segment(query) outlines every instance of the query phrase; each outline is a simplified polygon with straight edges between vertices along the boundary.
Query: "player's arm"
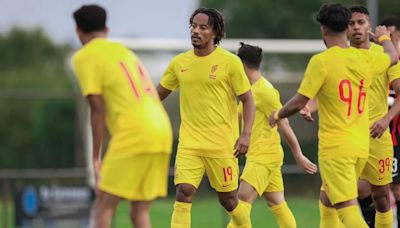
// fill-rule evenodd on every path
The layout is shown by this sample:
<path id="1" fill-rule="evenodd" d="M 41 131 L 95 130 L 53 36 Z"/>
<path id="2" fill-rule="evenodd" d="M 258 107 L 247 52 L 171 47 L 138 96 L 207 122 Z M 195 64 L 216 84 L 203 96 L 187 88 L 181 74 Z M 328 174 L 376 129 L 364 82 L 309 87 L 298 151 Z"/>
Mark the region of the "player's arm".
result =
<path id="1" fill-rule="evenodd" d="M 398 61 L 398 55 L 397 51 L 390 38 L 390 31 L 387 30 L 385 26 L 377 26 L 374 34 L 373 35 L 383 47 L 384 48 L 384 52 L 389 55 L 391 62 L 390 66 L 391 66 L 395 65 Z"/>
<path id="2" fill-rule="evenodd" d="M 243 130 L 234 147 L 235 147 L 235 151 L 234 156 L 238 156 L 241 154 L 246 154 L 249 146 L 252 127 L 254 120 L 255 110 L 255 106 L 251 91 L 251 90 L 248 91 L 239 96 L 239 98 L 243 105 Z"/>
<path id="3" fill-rule="evenodd" d="M 312 113 L 316 112 L 318 109 L 317 103 L 316 99 L 310 99 L 307 103 L 305 107 L 299 111 L 300 116 L 307 121 L 311 122 L 314 121 L 313 116 L 312 118 Z"/>
<path id="4" fill-rule="evenodd" d="M 283 107 L 283 108 L 277 111 L 273 111 L 270 115 L 269 120 L 270 124 L 272 127 L 281 119 L 289 117 L 298 112 L 305 107 L 307 103 L 309 100 L 309 98 L 299 93 L 295 93 L 297 94 L 289 100 Z"/>
<path id="5" fill-rule="evenodd" d="M 172 91 L 165 88 L 160 84 L 157 87 L 157 92 L 159 96 L 160 100 L 164 100 L 165 98 L 169 96 L 169 95 Z"/>
<path id="6" fill-rule="evenodd" d="M 396 115 L 400 112 L 400 96 L 397 96 L 394 101 L 394 103 L 391 107 L 387 113 L 383 118 L 376 122 L 370 127 L 370 131 L 371 137 L 376 138 L 380 138 L 383 134 L 389 125 L 390 122 L 394 117 Z M 392 88 L 395 90 L 396 94 L 400 94 L 400 79 L 396 79 L 392 81 Z"/>
<path id="7" fill-rule="evenodd" d="M 99 173 L 101 165 L 101 157 L 102 145 L 105 128 L 105 108 L 102 96 L 100 95 L 88 95 L 87 97 L 90 107 L 90 115 L 92 131 L 92 138 L 93 148 L 92 159 L 95 173 L 96 183 L 96 187 L 98 182 Z"/>
<path id="8" fill-rule="evenodd" d="M 291 150 L 293 156 L 296 161 L 297 165 L 305 172 L 311 174 L 315 173 L 317 170 L 317 166 L 313 163 L 306 157 L 303 154 L 300 146 L 296 136 L 291 127 L 287 118 L 284 118 L 278 122 L 278 128 L 283 135 L 285 139 Z"/>

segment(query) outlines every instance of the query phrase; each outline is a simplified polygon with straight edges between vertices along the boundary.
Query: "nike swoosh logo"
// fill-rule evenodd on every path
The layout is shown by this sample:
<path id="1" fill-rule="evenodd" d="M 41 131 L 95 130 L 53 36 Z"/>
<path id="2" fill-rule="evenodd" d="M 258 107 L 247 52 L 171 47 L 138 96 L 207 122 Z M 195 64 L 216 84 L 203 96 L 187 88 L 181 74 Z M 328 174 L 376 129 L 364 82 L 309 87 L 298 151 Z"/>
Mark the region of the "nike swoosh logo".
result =
<path id="1" fill-rule="evenodd" d="M 181 69 L 181 73 L 182 73 L 189 70 L 190 69 Z"/>
<path id="2" fill-rule="evenodd" d="M 227 187 L 231 185 L 232 183 L 225 185 L 223 183 L 222 187 Z"/>

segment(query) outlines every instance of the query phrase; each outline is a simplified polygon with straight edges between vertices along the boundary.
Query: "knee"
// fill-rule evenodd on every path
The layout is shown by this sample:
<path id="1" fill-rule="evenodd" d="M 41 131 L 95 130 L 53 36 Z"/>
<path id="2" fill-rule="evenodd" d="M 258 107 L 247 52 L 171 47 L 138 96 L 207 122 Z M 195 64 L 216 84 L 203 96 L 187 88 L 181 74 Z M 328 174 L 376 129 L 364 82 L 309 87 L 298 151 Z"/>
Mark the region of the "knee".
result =
<path id="1" fill-rule="evenodd" d="M 373 191 L 372 193 L 372 197 L 375 204 L 376 210 L 383 212 L 387 211 L 390 207 L 389 192 L 385 189 L 379 189 L 381 190 Z"/>
<path id="2" fill-rule="evenodd" d="M 176 193 L 176 200 L 182 202 L 188 203 L 192 203 L 193 198 L 196 192 L 196 188 L 194 186 L 187 184 L 180 184 L 177 186 Z"/>
<path id="3" fill-rule="evenodd" d="M 237 200 L 236 194 L 224 194 L 224 195 L 219 197 L 219 201 L 220 203 L 227 211 L 231 211 L 235 209 L 238 203 L 238 198 Z"/>

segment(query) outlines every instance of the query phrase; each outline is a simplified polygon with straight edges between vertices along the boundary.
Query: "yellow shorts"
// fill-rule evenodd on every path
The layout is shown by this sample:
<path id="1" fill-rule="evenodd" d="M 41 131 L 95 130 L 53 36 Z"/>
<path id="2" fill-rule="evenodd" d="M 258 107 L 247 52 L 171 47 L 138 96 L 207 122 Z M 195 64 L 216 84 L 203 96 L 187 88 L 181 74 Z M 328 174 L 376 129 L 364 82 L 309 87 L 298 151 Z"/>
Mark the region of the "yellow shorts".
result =
<path id="1" fill-rule="evenodd" d="M 265 192 L 281 192 L 284 190 L 282 174 L 281 171 L 282 161 L 271 162 L 270 164 L 264 164 L 251 161 L 247 161 L 241 177 L 241 179 L 245 181 L 254 187 L 260 196 Z"/>
<path id="2" fill-rule="evenodd" d="M 178 153 L 176 158 L 175 169 L 175 174 L 174 181 L 175 185 L 182 184 L 180 183 L 190 184 L 197 188 L 201 181 L 205 172 L 207 173 L 207 176 L 212 188 L 213 188 L 218 192 L 230 192 L 236 190 L 238 187 L 238 178 L 239 174 L 238 161 L 236 158 L 214 158 L 198 156 L 182 153 Z"/>
<path id="3" fill-rule="evenodd" d="M 155 154 L 134 154 L 123 159 L 107 159 L 107 156 L 103 161 L 100 173 L 100 177 L 99 188 L 106 192 L 131 201 L 148 201 L 153 200 L 158 197 L 165 197 L 167 194 L 170 154 L 158 153 Z"/>
<path id="4" fill-rule="evenodd" d="M 365 165 L 367 158 L 347 157 L 338 157 L 340 158 L 325 160 L 319 160 L 319 165 L 320 173 L 322 181 L 322 186 L 321 190 L 325 191 L 329 199 L 333 205 L 346 201 L 357 198 L 358 194 L 357 189 L 357 183 L 359 176 Z"/>
<path id="5" fill-rule="evenodd" d="M 393 165 L 392 167 L 393 159 L 393 145 L 390 137 L 388 140 L 382 139 L 374 139 L 370 138 L 370 147 L 369 156 L 366 164 L 359 178 L 369 181 L 368 182 L 373 185 L 380 186 L 386 185 L 392 183 L 392 173 Z"/>

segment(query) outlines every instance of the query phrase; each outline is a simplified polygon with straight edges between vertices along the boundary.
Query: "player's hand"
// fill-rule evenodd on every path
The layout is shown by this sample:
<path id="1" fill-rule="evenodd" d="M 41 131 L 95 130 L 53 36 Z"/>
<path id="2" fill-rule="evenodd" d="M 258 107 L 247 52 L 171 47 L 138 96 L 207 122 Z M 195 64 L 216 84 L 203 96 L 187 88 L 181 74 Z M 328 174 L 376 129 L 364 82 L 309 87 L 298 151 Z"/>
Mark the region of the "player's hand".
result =
<path id="1" fill-rule="evenodd" d="M 247 152 L 250 142 L 250 134 L 241 134 L 239 138 L 237 140 L 234 147 L 235 151 L 234 153 L 235 157 L 237 157 L 241 155 L 245 155 Z"/>
<path id="2" fill-rule="evenodd" d="M 371 37 L 374 41 L 374 42 L 378 43 L 378 38 L 383 35 L 386 35 L 390 37 L 390 32 L 391 31 L 387 30 L 386 26 L 380 25 L 381 26 L 377 26 L 375 30 L 375 32 L 374 34 L 371 30 L 370 35 L 370 39 Z"/>
<path id="3" fill-rule="evenodd" d="M 376 138 L 380 138 L 388 127 L 390 122 L 391 121 L 385 117 L 380 120 L 374 123 L 370 128 L 370 133 L 371 137 Z"/>
<path id="4" fill-rule="evenodd" d="M 314 120 L 312 116 L 308 106 L 306 105 L 304 108 L 299 111 L 300 116 L 307 121 L 310 122 L 314 121 Z"/>
<path id="5" fill-rule="evenodd" d="M 100 178 L 101 161 L 102 160 L 96 159 L 94 161 L 93 159 L 93 164 L 95 179 L 95 191 L 96 195 L 98 194 L 99 190 L 98 185 Z"/>
<path id="6" fill-rule="evenodd" d="M 274 111 L 272 112 L 271 113 L 269 117 L 269 123 L 271 127 L 275 127 L 275 125 L 280 121 L 275 119 L 275 115 L 276 111 Z"/>
<path id="7" fill-rule="evenodd" d="M 301 154 L 300 156 L 296 157 L 295 158 L 297 164 L 299 168 L 303 170 L 305 172 L 309 174 L 313 174 L 317 172 L 317 166 L 308 159 L 308 158 Z"/>

